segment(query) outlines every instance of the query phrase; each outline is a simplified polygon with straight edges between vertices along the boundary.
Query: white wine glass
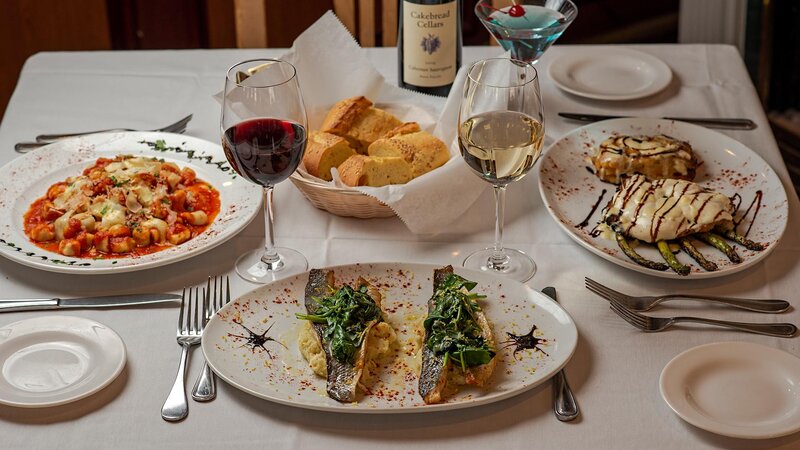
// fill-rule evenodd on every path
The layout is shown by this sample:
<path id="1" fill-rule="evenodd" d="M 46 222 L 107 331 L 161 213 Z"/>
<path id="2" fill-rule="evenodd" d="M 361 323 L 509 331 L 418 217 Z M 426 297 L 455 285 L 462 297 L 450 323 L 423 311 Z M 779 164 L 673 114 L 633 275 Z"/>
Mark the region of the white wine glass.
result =
<path id="1" fill-rule="evenodd" d="M 462 157 L 473 172 L 493 185 L 496 203 L 495 238 L 494 246 L 474 252 L 464 260 L 464 267 L 499 273 L 522 282 L 531 279 L 537 269 L 533 258 L 518 250 L 503 247 L 503 225 L 506 188 L 508 184 L 523 178 L 534 165 L 541 155 L 544 135 L 544 118 L 537 72 L 531 63 L 505 58 L 493 58 L 476 62 L 469 68 L 459 113 L 459 145 Z"/>
<path id="2" fill-rule="evenodd" d="M 282 277 L 307 270 L 307 260 L 301 253 L 289 248 L 275 246 L 273 228 L 273 189 L 276 184 L 286 179 L 295 171 L 303 157 L 307 138 L 307 117 L 294 66 L 285 61 L 268 59 L 255 59 L 242 62 L 231 67 L 227 73 L 223 98 L 221 121 L 222 144 L 226 157 L 235 171 L 244 178 L 263 187 L 266 236 L 265 247 L 244 254 L 236 261 L 236 271 L 242 278 L 255 283 L 267 283 Z"/>

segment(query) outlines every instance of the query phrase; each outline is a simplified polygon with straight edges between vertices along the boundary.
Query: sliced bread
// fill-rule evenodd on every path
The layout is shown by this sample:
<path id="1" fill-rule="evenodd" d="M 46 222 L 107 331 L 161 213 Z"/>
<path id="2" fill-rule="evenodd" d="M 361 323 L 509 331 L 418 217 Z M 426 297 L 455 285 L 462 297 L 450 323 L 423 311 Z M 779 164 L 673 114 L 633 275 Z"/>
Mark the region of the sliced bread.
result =
<path id="1" fill-rule="evenodd" d="M 394 184 L 403 184 L 413 179 L 411 167 L 402 157 L 374 157 L 357 154 L 352 156 L 342 163 L 338 168 L 339 173 L 341 178 L 344 183 L 350 186 L 368 186 L 379 187 Z"/>
<path id="2" fill-rule="evenodd" d="M 348 158 L 356 153 L 350 146 L 347 140 L 339 136 L 329 133 L 314 131 L 309 134 L 306 150 L 303 159 L 304 165 L 308 173 L 323 180 L 328 181 L 332 181 L 331 168 L 337 167 Z"/>

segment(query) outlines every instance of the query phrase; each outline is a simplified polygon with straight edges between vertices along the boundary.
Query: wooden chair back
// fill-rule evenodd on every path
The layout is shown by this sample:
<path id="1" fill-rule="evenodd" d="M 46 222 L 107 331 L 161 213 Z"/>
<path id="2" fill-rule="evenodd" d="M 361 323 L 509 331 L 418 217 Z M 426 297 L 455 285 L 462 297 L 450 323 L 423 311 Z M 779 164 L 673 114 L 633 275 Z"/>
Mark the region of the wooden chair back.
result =
<path id="1" fill-rule="evenodd" d="M 356 38 L 362 47 L 387 46 L 396 46 L 398 15 L 398 0 L 332 0 L 333 10 L 345 26 Z M 234 0 L 234 15 L 236 35 L 236 44 L 238 48 L 264 48 L 269 46 L 267 29 L 269 21 L 267 15 L 266 0 Z"/>

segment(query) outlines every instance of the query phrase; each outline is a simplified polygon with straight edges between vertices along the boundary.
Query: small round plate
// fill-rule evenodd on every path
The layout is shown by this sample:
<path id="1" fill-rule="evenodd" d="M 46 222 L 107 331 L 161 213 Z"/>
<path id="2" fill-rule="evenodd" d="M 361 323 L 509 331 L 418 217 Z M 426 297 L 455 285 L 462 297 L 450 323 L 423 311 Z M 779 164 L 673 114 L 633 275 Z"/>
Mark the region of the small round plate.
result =
<path id="1" fill-rule="evenodd" d="M 660 394 L 675 413 L 690 424 L 714 433 L 732 437 L 750 439 L 765 439 L 788 435 L 800 430 L 800 358 L 781 350 L 748 342 L 720 342 L 695 347 L 678 355 L 665 366 L 660 377 Z"/>
<path id="2" fill-rule="evenodd" d="M 120 337 L 108 327 L 92 320 L 68 316 L 46 316 L 16 322 L 0 328 L 0 359 L 2 366 L 0 373 L 0 404 L 30 408 L 57 406 L 84 398 L 109 385 L 121 373 L 126 361 L 126 349 Z"/>
<path id="3" fill-rule="evenodd" d="M 556 59 L 548 68 L 548 75 L 558 87 L 567 92 L 584 97 L 602 100 L 628 100 L 642 98 L 655 94 L 668 86 L 672 77 L 671 69 L 662 60 L 643 52 L 622 48 L 606 48 L 601 50 L 593 49 L 577 49 Z"/>

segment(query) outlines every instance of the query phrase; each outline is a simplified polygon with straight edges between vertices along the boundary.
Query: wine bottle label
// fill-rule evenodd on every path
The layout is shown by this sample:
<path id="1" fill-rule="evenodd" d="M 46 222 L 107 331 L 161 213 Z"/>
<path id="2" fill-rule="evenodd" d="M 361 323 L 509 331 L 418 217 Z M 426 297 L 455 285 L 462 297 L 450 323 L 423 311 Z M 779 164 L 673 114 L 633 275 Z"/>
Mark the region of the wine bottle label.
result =
<path id="1" fill-rule="evenodd" d="M 403 83 L 423 87 L 437 87 L 451 84 L 455 78 L 456 72 L 458 1 L 437 5 L 425 5 L 404 1 L 403 8 Z"/>

